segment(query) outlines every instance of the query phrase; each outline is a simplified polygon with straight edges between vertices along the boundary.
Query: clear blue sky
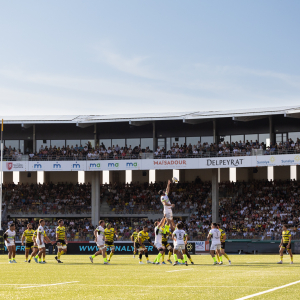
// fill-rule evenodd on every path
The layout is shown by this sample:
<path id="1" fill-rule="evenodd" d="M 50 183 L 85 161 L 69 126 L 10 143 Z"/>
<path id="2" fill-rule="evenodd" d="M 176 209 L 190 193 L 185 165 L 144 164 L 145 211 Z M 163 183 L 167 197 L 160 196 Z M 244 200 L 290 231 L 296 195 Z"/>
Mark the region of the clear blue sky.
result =
<path id="1" fill-rule="evenodd" d="M 219 110 L 242 108 L 300 105 L 300 37 L 300 4 L 300 0 L 228 1 L 221 0 L 191 1 L 111 1 L 105 0 L 73 1 L 14 1 L 0 0 L 0 93 L 1 115 L 56 114 L 97 114 Z"/>

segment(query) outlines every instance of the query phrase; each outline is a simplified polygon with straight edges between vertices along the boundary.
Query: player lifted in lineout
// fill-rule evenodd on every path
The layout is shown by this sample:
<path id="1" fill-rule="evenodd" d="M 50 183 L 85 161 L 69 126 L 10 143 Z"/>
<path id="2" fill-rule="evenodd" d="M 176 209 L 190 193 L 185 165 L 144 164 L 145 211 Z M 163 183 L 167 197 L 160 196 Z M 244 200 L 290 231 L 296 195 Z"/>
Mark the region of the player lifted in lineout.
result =
<path id="1" fill-rule="evenodd" d="M 171 182 L 169 179 L 168 182 L 166 190 L 160 190 L 159 193 L 161 201 L 164 207 L 164 217 L 169 221 L 171 228 L 172 231 L 176 230 L 175 229 L 175 224 L 173 219 L 173 215 L 172 208 L 176 207 L 174 206 L 176 205 L 172 204 L 171 203 L 168 196 L 170 191 L 170 186 Z"/>

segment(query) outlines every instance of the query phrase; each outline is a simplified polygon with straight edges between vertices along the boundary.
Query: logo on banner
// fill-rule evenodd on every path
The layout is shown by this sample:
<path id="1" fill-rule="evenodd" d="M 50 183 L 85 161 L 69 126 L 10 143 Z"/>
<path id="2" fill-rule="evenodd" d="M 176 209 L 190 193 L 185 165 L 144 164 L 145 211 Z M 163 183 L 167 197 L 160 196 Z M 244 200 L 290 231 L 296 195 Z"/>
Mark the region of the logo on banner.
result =
<path id="1" fill-rule="evenodd" d="M 77 163 L 73 164 L 72 168 L 76 169 L 80 169 L 80 164 L 79 164 L 76 162 Z"/>
<path id="2" fill-rule="evenodd" d="M 189 243 L 187 245 L 187 249 L 189 252 L 192 251 L 193 247 L 193 245 Z"/>
<path id="3" fill-rule="evenodd" d="M 276 159 L 273 155 L 270 159 L 270 162 L 273 163 L 277 160 Z"/>
<path id="4" fill-rule="evenodd" d="M 34 165 L 34 169 L 41 169 L 42 167 L 43 166 L 39 163 L 35 163 Z"/>
<path id="5" fill-rule="evenodd" d="M 296 155 L 294 159 L 297 163 L 298 162 L 300 161 L 300 156 L 298 155 Z"/>
<path id="6" fill-rule="evenodd" d="M 195 244 L 195 251 L 197 252 L 201 252 L 208 251 L 209 249 L 209 242 L 207 241 L 196 241 Z"/>
<path id="7" fill-rule="evenodd" d="M 119 167 L 119 163 L 108 163 L 108 167 L 111 168 L 118 168 Z"/>
<path id="8" fill-rule="evenodd" d="M 24 164 L 20 163 L 6 162 L 6 167 L 8 170 L 17 169 L 24 169 Z"/>
<path id="9" fill-rule="evenodd" d="M 133 167 L 137 168 L 138 167 L 138 163 L 137 162 L 133 163 L 129 162 L 131 163 L 126 163 L 126 167 Z"/>
<path id="10" fill-rule="evenodd" d="M 155 160 L 153 161 L 154 165 L 165 165 L 163 166 L 172 165 L 185 165 L 187 164 L 186 160 Z"/>
<path id="11" fill-rule="evenodd" d="M 61 169 L 61 164 L 59 164 L 58 162 L 53 164 L 53 169 Z"/>
<path id="12" fill-rule="evenodd" d="M 97 163 L 90 163 L 90 168 L 100 168 L 100 163 L 95 164 Z"/>
<path id="13" fill-rule="evenodd" d="M 245 159 L 207 159 L 207 166 L 235 166 L 233 167 L 242 166 L 243 164 L 243 160 Z"/>
<path id="14" fill-rule="evenodd" d="M 6 165 L 7 169 L 10 170 L 13 168 L 13 163 L 11 162 L 7 162 Z"/>

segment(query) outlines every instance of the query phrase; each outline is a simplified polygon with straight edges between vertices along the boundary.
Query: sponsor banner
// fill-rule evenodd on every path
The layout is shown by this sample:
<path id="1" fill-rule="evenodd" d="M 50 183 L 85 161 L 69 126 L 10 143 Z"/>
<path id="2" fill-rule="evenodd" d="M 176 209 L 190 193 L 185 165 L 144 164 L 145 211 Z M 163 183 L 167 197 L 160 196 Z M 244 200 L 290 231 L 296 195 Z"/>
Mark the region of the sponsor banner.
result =
<path id="1" fill-rule="evenodd" d="M 96 171 L 103 170 L 103 165 L 104 161 L 98 160 L 94 160 L 92 161 L 88 160 L 87 163 L 87 171 Z"/>
<path id="2" fill-rule="evenodd" d="M 270 156 L 272 155 L 264 156 L 257 156 L 256 159 L 256 166 L 285 166 L 296 165 L 300 164 L 300 155 L 298 154 L 288 154 L 286 155 L 276 155 Z"/>
<path id="3" fill-rule="evenodd" d="M 2 167 L 3 165 L 3 171 L 28 171 L 28 161 L 4 161 Z"/>
<path id="4" fill-rule="evenodd" d="M 29 171 L 85 171 L 86 169 L 86 161 L 77 161 L 73 160 L 75 161 L 29 161 Z"/>
<path id="5" fill-rule="evenodd" d="M 240 156 L 235 157 L 227 157 L 203 158 L 199 159 L 200 161 L 199 167 L 200 169 L 213 168 L 227 168 L 248 167 L 252 167 L 254 164 L 255 160 L 255 156 Z"/>
<path id="6" fill-rule="evenodd" d="M 104 170 L 140 170 L 142 166 L 142 160 L 106 160 L 102 161 L 99 161 L 101 165 L 101 169 Z M 88 161 L 87 163 L 89 167 L 91 163 Z"/>
<path id="7" fill-rule="evenodd" d="M 195 244 L 195 251 L 198 252 L 204 252 L 209 251 L 209 242 L 207 241 L 196 241 Z"/>
<path id="8" fill-rule="evenodd" d="M 159 169 L 198 169 L 199 167 L 199 159 L 197 158 L 192 158 L 186 159 L 182 158 L 184 159 L 148 159 L 142 160 L 142 170 Z"/>

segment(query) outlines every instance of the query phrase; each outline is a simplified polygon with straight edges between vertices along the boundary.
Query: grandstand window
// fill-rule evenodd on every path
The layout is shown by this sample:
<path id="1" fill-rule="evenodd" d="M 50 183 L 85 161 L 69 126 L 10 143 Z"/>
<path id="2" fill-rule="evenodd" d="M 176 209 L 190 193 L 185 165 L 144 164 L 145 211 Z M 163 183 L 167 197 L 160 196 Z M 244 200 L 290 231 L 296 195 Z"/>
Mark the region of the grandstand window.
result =
<path id="1" fill-rule="evenodd" d="M 187 145 L 191 144 L 193 146 L 198 144 L 199 141 L 200 143 L 200 137 L 186 137 L 186 143 Z"/>
<path id="2" fill-rule="evenodd" d="M 77 147 L 80 147 L 80 140 L 66 140 L 66 147 L 72 148 L 72 145 L 74 150 L 77 144 Z"/>
<path id="3" fill-rule="evenodd" d="M 65 147 L 65 140 L 51 140 L 51 147 L 57 146 L 56 147 L 56 148 L 60 148 Z"/>
<path id="4" fill-rule="evenodd" d="M 173 146 L 178 147 L 179 145 L 179 148 L 182 144 L 182 147 L 185 143 L 185 137 L 172 137 L 171 140 L 171 147 L 175 147 Z"/>
<path id="5" fill-rule="evenodd" d="M 20 147 L 19 145 L 21 153 L 24 154 L 25 154 L 25 153 L 24 149 L 25 151 L 24 146 L 24 140 L 20 140 Z"/>
<path id="6" fill-rule="evenodd" d="M 262 142 L 266 145 L 267 145 L 267 139 L 269 144 L 270 142 L 270 135 L 269 133 L 265 133 L 263 134 L 259 134 L 259 143 L 263 143 Z"/>
<path id="7" fill-rule="evenodd" d="M 142 149 L 146 149 L 148 146 L 150 150 L 153 150 L 153 138 L 141 138 L 141 147 Z"/>
<path id="8" fill-rule="evenodd" d="M 276 143 L 282 143 L 282 133 L 278 133 L 280 134 L 276 134 Z"/>
<path id="9" fill-rule="evenodd" d="M 19 140 L 5 140 L 5 144 L 4 142 L 5 147 L 9 148 L 9 146 L 12 150 L 14 149 L 18 151 L 19 149 Z"/>
<path id="10" fill-rule="evenodd" d="M 223 140 L 223 142 L 228 143 L 232 142 L 231 141 L 231 139 L 230 135 L 226 136 L 222 136 Z"/>
<path id="11" fill-rule="evenodd" d="M 210 145 L 212 142 L 213 144 L 213 136 L 202 136 L 201 139 L 201 144 L 206 143 L 208 143 Z"/>
<path id="12" fill-rule="evenodd" d="M 289 132 L 288 134 L 288 138 L 293 140 L 295 143 L 297 140 L 297 138 L 300 138 L 300 132 Z"/>
<path id="13" fill-rule="evenodd" d="M 135 147 L 140 145 L 141 143 L 140 139 L 138 138 L 134 138 L 136 139 L 126 139 L 126 143 L 127 147 L 131 146 L 131 149 L 134 149 Z"/>
<path id="14" fill-rule="evenodd" d="M 258 134 L 246 134 L 245 137 L 245 142 L 248 140 L 250 143 L 251 139 L 254 143 L 257 139 L 258 141 Z"/>
<path id="15" fill-rule="evenodd" d="M 116 147 L 118 144 L 118 148 L 119 146 L 120 148 L 125 146 L 125 139 L 112 139 L 112 146 Z"/>
<path id="16" fill-rule="evenodd" d="M 234 142 L 234 143 L 237 142 L 242 141 L 243 143 L 244 139 L 244 135 L 231 135 L 231 143 Z"/>
<path id="17" fill-rule="evenodd" d="M 165 139 L 163 138 L 158 138 L 157 141 L 157 146 L 161 148 L 160 149 L 164 148 L 165 146 Z"/>
<path id="18" fill-rule="evenodd" d="M 95 146 L 95 141 L 92 139 L 88 139 L 86 140 L 81 140 L 81 144 L 83 147 L 89 144 L 90 144 L 90 145 L 93 149 Z"/>
<path id="19" fill-rule="evenodd" d="M 38 152 L 43 148 L 44 150 L 47 145 L 47 148 L 50 148 L 50 140 L 36 140 L 36 151 Z M 44 147 L 41 147 L 42 146 Z"/>
<path id="20" fill-rule="evenodd" d="M 166 149 L 168 152 L 171 148 L 171 138 L 169 137 L 165 139 L 166 141 Z"/>
<path id="21" fill-rule="evenodd" d="M 107 150 L 109 146 L 110 148 L 111 146 L 111 139 L 100 139 L 99 143 L 101 148 L 102 143 L 104 145 Z"/>

